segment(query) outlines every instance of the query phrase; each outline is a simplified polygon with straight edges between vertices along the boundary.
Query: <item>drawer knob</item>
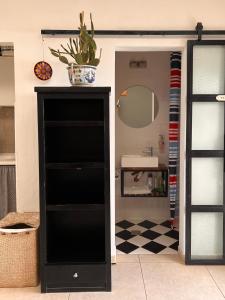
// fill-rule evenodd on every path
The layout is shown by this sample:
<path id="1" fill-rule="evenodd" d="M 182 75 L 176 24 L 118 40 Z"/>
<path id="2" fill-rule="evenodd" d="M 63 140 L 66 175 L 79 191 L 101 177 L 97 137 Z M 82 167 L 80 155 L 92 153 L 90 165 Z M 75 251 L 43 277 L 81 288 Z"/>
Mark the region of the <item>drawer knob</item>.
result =
<path id="1" fill-rule="evenodd" d="M 79 276 L 77 272 L 75 272 L 73 276 L 74 279 L 78 278 Z"/>

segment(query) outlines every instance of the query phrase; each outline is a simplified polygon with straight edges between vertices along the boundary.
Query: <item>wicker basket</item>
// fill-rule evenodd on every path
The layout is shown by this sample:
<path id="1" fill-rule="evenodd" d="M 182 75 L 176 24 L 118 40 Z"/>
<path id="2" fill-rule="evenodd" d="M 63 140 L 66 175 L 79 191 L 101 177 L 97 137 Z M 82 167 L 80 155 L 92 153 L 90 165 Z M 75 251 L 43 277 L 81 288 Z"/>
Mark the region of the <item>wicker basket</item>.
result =
<path id="1" fill-rule="evenodd" d="M 39 213 L 9 213 L 5 218 L 0 221 L 0 228 L 6 226 L 13 225 L 17 223 L 24 223 L 31 226 L 36 229 L 28 232 L 10 233 L 0 233 L 0 287 L 28 287 L 37 286 L 39 282 L 38 257 L 38 237 L 39 217 Z"/>

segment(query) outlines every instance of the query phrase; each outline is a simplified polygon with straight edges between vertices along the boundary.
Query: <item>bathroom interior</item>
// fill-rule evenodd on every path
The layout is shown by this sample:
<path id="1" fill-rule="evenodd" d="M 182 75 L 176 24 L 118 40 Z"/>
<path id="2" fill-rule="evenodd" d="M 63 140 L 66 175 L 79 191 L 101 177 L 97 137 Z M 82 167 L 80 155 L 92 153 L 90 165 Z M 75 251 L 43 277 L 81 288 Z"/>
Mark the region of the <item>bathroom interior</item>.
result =
<path id="1" fill-rule="evenodd" d="M 116 128 L 116 242 L 117 254 L 177 254 L 179 242 L 178 213 L 178 208 L 179 199 L 176 200 L 175 216 L 173 215 L 175 222 L 171 223 L 171 201 L 169 195 L 168 178 L 169 154 L 169 147 L 173 146 L 169 140 L 169 126 L 174 119 L 170 114 L 172 110 L 171 90 L 174 86 L 171 80 L 171 51 L 142 51 L 138 52 L 128 51 L 117 51 L 116 56 L 115 96 L 116 116 L 115 120 Z M 179 195 L 176 190 L 176 199 Z"/>
<path id="2" fill-rule="evenodd" d="M 0 182 L 0 219 L 4 217 L 8 212 L 16 211 L 16 181 L 15 174 L 16 170 L 15 163 L 15 128 L 14 115 L 15 93 L 14 66 L 14 50 L 13 43 L 0 43 L 0 114 Z"/>

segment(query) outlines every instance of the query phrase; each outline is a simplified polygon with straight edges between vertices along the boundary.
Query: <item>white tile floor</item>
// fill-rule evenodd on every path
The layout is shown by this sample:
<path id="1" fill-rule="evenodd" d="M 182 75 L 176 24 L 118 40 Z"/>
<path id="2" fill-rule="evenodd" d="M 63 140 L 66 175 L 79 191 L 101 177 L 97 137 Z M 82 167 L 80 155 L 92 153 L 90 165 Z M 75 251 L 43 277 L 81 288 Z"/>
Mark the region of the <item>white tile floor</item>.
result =
<path id="1" fill-rule="evenodd" d="M 72 293 L 40 294 L 40 288 L 6 289 L 0 289 L 0 300 L 40 300 L 44 299 L 51 300 L 105 300 L 109 299 L 116 300 L 206 300 L 220 300 L 225 298 L 225 266 L 185 266 L 177 255 L 123 255 L 118 255 L 117 264 L 112 266 L 112 292 Z"/>

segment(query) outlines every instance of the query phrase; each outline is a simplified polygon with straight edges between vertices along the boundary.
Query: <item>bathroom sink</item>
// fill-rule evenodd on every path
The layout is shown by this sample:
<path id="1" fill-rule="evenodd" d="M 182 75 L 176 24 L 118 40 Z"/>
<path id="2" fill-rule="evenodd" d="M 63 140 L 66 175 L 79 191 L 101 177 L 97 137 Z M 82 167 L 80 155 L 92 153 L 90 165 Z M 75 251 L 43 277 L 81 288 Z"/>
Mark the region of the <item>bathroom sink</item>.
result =
<path id="1" fill-rule="evenodd" d="M 154 156 L 133 155 L 132 155 L 122 155 L 121 160 L 121 167 L 139 168 L 148 167 L 158 167 L 158 157 Z"/>

